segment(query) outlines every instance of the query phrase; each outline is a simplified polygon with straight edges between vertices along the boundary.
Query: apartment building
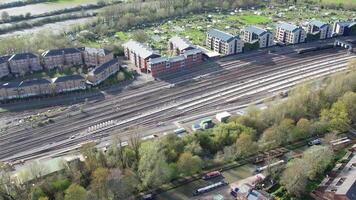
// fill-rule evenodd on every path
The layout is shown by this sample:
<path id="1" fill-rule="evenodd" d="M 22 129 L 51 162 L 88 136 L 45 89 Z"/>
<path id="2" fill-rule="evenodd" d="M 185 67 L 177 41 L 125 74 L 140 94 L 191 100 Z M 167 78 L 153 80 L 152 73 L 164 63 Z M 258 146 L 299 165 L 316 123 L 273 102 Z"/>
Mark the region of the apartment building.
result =
<path id="1" fill-rule="evenodd" d="M 343 36 L 356 35 L 356 22 L 353 22 L 349 21 L 347 22 L 335 22 L 333 29 L 333 35 L 336 36 Z"/>
<path id="2" fill-rule="evenodd" d="M 0 59 L 0 78 L 2 78 L 7 76 L 10 74 L 9 65 L 8 67 L 8 62 L 9 56 L 1 56 Z"/>
<path id="3" fill-rule="evenodd" d="M 300 26 L 296 26 L 296 25 L 284 22 L 282 22 L 277 25 L 277 30 L 276 39 L 280 42 L 287 44 L 296 44 L 305 42 L 306 37 L 306 33 L 304 29 Z"/>
<path id="4" fill-rule="evenodd" d="M 114 59 L 114 57 L 113 52 L 106 49 L 99 48 L 101 49 L 95 48 L 86 47 L 82 48 L 82 51 L 84 62 L 87 66 L 98 66 L 107 62 L 113 59 Z"/>
<path id="5" fill-rule="evenodd" d="M 131 40 L 123 44 L 125 57 L 130 60 L 133 64 L 143 72 L 147 72 L 148 63 L 149 59 L 151 59 L 161 57 L 159 54 L 154 52 L 151 48 L 146 45 L 137 42 L 132 40 Z"/>
<path id="6" fill-rule="evenodd" d="M 216 29 L 212 29 L 207 32 L 206 45 L 211 49 L 223 55 L 230 55 L 242 52 L 243 50 L 244 43 L 243 42 L 238 36 L 234 36 L 228 33 Z"/>
<path id="7" fill-rule="evenodd" d="M 1 85 L 0 86 L 0 100 L 11 99 L 18 98 L 18 87 L 19 83 L 17 82 L 8 82 Z"/>
<path id="8" fill-rule="evenodd" d="M 87 79 L 94 85 L 98 85 L 112 75 L 119 71 L 120 67 L 118 59 L 113 59 L 95 68 L 91 71 L 89 73 Z"/>
<path id="9" fill-rule="evenodd" d="M 308 22 L 307 29 L 307 33 L 310 34 L 320 34 L 319 40 L 320 39 L 326 39 L 332 37 L 332 26 L 329 24 L 316 20 L 312 20 Z"/>
<path id="10" fill-rule="evenodd" d="M 247 26 L 249 27 L 245 27 L 241 32 L 242 36 L 242 38 L 245 42 L 252 43 L 258 41 L 259 45 L 260 48 L 264 48 L 269 47 L 274 45 L 273 38 L 273 33 L 265 29 L 255 26 Z"/>
<path id="11" fill-rule="evenodd" d="M 23 98 L 24 97 L 29 97 L 33 96 L 46 95 L 51 93 L 50 85 L 51 83 L 49 80 L 45 79 L 34 79 L 32 80 L 27 80 L 20 82 L 20 84 L 18 86 L 18 93 L 19 97 Z"/>
<path id="12" fill-rule="evenodd" d="M 56 93 L 69 92 L 69 91 L 82 90 L 86 89 L 86 81 L 84 77 L 80 75 L 69 75 L 67 76 L 57 77 L 51 80 L 54 88 L 54 92 Z"/>
<path id="13" fill-rule="evenodd" d="M 174 52 L 175 55 L 179 55 L 183 53 L 185 52 L 183 51 L 191 50 L 196 48 L 188 39 L 177 36 L 173 36 L 169 41 L 169 50 Z"/>
<path id="14" fill-rule="evenodd" d="M 82 53 L 79 49 L 75 48 L 62 48 L 64 49 L 59 49 L 47 50 L 46 52 L 42 53 L 42 56 L 44 67 L 45 68 L 50 70 L 58 67 L 64 69 L 72 66 L 79 65 L 83 65 L 83 62 Z"/>
<path id="15" fill-rule="evenodd" d="M 195 66 L 203 61 L 202 58 L 202 54 L 201 50 L 196 49 L 192 49 L 190 50 L 186 50 L 182 55 L 171 57 L 160 57 L 152 59 L 149 60 L 148 72 L 154 77 L 155 77 L 176 72 L 183 69 L 184 68 Z"/>
<path id="16" fill-rule="evenodd" d="M 18 74 L 24 74 L 31 71 L 38 71 L 42 70 L 41 63 L 40 65 L 40 60 L 38 56 L 32 53 L 18 53 L 20 54 L 15 54 L 10 57 L 9 60 L 8 60 L 11 73 Z"/>

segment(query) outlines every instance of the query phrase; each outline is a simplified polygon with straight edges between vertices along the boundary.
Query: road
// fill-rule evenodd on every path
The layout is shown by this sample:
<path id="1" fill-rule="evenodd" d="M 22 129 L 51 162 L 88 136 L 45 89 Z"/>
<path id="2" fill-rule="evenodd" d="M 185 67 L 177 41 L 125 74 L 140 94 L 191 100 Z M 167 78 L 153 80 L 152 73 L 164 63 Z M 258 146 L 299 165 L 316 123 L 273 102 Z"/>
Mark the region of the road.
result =
<path id="1" fill-rule="evenodd" d="M 134 131 L 142 136 L 151 134 L 152 130 L 170 130 L 175 122 L 183 122 L 224 110 L 235 110 L 251 102 L 265 98 L 290 88 L 303 81 L 313 79 L 343 70 L 350 59 L 355 57 L 355 54 L 347 55 L 345 50 L 333 49 L 319 52 L 300 55 L 293 53 L 262 54 L 257 57 L 252 57 L 240 59 L 234 59 L 228 58 L 205 64 L 197 70 L 166 80 L 157 81 L 131 90 L 126 90 L 116 94 L 108 95 L 102 100 L 93 100 L 83 107 L 84 112 L 76 111 L 70 111 L 55 118 L 54 123 L 41 127 L 32 128 L 23 126 L 14 127 L 8 130 L 6 135 L 0 135 L 0 159 L 7 161 L 12 161 L 31 158 L 32 156 L 49 155 L 59 150 L 73 146 L 89 140 L 99 140 L 103 142 L 108 142 L 113 134 L 121 137 L 123 141 L 127 140 Z"/>

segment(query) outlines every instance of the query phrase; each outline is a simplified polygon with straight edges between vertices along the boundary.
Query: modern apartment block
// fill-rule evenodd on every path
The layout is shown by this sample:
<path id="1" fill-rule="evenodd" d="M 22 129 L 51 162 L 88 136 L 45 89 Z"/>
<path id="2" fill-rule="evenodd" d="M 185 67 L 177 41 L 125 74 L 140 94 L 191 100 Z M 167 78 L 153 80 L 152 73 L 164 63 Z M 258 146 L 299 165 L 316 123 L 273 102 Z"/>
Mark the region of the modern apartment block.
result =
<path id="1" fill-rule="evenodd" d="M 0 58 L 0 78 L 2 78 L 8 76 L 10 73 L 8 62 L 8 60 L 9 56 L 3 56 L 1 57 Z"/>
<path id="2" fill-rule="evenodd" d="M 120 69 L 119 61 L 117 59 L 113 59 L 95 68 L 91 71 L 89 73 L 87 79 L 94 85 L 98 85 L 112 75 L 119 71 Z"/>
<path id="3" fill-rule="evenodd" d="M 190 49 L 192 50 L 188 50 L 184 51 L 181 55 L 173 57 L 162 57 L 151 59 L 149 61 L 148 72 L 154 77 L 160 76 L 166 74 L 172 73 L 180 70 L 194 66 L 202 62 L 202 51 L 197 49 Z"/>
<path id="4" fill-rule="evenodd" d="M 276 39 L 280 42 L 287 44 L 296 44 L 305 42 L 306 37 L 306 33 L 304 29 L 300 26 L 296 26 L 296 25 L 284 22 L 282 22 L 278 24 L 277 27 Z"/>
<path id="5" fill-rule="evenodd" d="M 149 58 L 150 59 L 161 57 L 159 54 L 154 52 L 151 48 L 146 45 L 137 42 L 132 40 L 131 40 L 123 44 L 125 57 L 130 60 L 133 64 L 143 72 L 147 72 Z"/>
<path id="6" fill-rule="evenodd" d="M 51 80 L 54 87 L 54 92 L 57 93 L 67 92 L 71 91 L 80 90 L 86 89 L 86 81 L 84 77 L 80 75 L 66 75 L 68 76 L 57 77 Z"/>
<path id="7" fill-rule="evenodd" d="M 177 36 L 173 36 L 169 41 L 169 50 L 174 51 L 175 55 L 179 55 L 183 53 L 188 50 L 191 50 L 196 48 L 188 39 Z"/>
<path id="8" fill-rule="evenodd" d="M 255 26 L 247 26 L 249 27 L 245 27 L 241 32 L 242 36 L 242 38 L 244 41 L 249 43 L 253 43 L 257 41 L 259 42 L 259 46 L 260 48 L 264 48 L 269 47 L 274 45 L 273 38 L 273 33 L 265 29 Z"/>
<path id="9" fill-rule="evenodd" d="M 350 21 L 348 22 L 335 22 L 333 29 L 333 35 L 337 36 L 341 36 L 356 35 L 356 22 L 352 22 Z"/>
<path id="10" fill-rule="evenodd" d="M 332 26 L 329 24 L 316 20 L 312 20 L 308 22 L 307 31 L 307 33 L 312 34 L 320 34 L 320 38 L 318 39 L 326 39 L 332 37 Z"/>
<path id="11" fill-rule="evenodd" d="M 15 54 L 10 57 L 9 60 L 8 60 L 11 73 L 18 74 L 24 74 L 31 71 L 38 71 L 42 70 L 41 63 L 40 65 L 40 60 L 38 56 L 32 53 L 18 53 L 20 54 Z"/>
<path id="12" fill-rule="evenodd" d="M 223 55 L 230 55 L 242 52 L 243 50 L 244 43 L 243 42 L 238 36 L 234 36 L 228 33 L 216 29 L 212 29 L 207 32 L 206 45 L 207 46 L 211 49 Z"/>
<path id="13" fill-rule="evenodd" d="M 88 66 L 98 66 L 107 62 L 113 59 L 114 59 L 114 57 L 113 52 L 105 49 L 100 49 L 87 47 L 83 47 L 82 50 L 84 61 L 84 63 Z"/>
<path id="14" fill-rule="evenodd" d="M 27 80 L 20 82 L 20 84 L 18 86 L 18 95 L 20 98 L 27 97 L 42 95 L 46 95 L 51 93 L 51 90 L 50 86 L 51 82 L 49 80 L 45 79 L 35 79 L 31 80 Z"/>
<path id="15" fill-rule="evenodd" d="M 53 69 L 58 67 L 63 69 L 69 67 L 77 65 L 83 65 L 83 63 L 82 54 L 80 50 L 76 48 L 64 48 L 62 49 L 58 49 L 48 50 L 43 53 L 42 52 L 42 56 L 44 67 L 44 68 L 49 69 Z"/>

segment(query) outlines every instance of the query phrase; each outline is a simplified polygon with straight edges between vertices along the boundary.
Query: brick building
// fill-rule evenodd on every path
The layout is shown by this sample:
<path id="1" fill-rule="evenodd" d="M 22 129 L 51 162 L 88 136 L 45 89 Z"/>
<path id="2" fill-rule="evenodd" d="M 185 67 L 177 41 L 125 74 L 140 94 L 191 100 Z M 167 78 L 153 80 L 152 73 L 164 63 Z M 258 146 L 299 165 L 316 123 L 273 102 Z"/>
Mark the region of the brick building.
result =
<path id="1" fill-rule="evenodd" d="M 169 50 L 174 51 L 174 52 L 175 55 L 179 55 L 183 53 L 184 51 L 191 50 L 196 48 L 188 39 L 177 36 L 173 36 L 169 41 Z"/>
<path id="2" fill-rule="evenodd" d="M 20 82 L 20 84 L 18 86 L 18 93 L 19 97 L 29 97 L 33 96 L 46 95 L 51 93 L 50 86 L 51 82 L 49 80 L 45 79 L 34 79 L 32 80 L 27 80 Z"/>
<path id="3" fill-rule="evenodd" d="M 54 88 L 54 92 L 57 93 L 67 92 L 71 91 L 80 90 L 86 89 L 86 81 L 84 77 L 80 75 L 69 75 L 67 76 L 57 77 L 51 80 Z"/>
<path id="4" fill-rule="evenodd" d="M 319 40 L 320 39 L 326 39 L 331 37 L 332 35 L 332 29 L 331 25 L 317 20 L 312 20 L 308 22 L 307 31 L 308 34 L 320 34 Z"/>
<path id="5" fill-rule="evenodd" d="M 215 29 L 212 29 L 207 32 L 206 42 L 206 46 L 207 46 L 214 51 L 224 55 L 230 55 L 242 52 L 243 50 L 244 43 L 243 42 L 239 37 L 240 36 L 234 36 L 228 33 Z"/>
<path id="6" fill-rule="evenodd" d="M 242 37 L 245 42 L 252 43 L 258 41 L 259 45 L 260 48 L 264 48 L 269 47 L 274 45 L 273 38 L 273 33 L 265 29 L 255 26 L 250 26 L 246 27 L 241 31 Z"/>
<path id="7" fill-rule="evenodd" d="M 42 70 L 41 63 L 40 65 L 40 60 L 38 56 L 32 53 L 18 53 L 20 54 L 15 54 L 10 57 L 9 60 L 8 60 L 11 73 L 18 74 L 24 74 L 31 71 L 38 71 Z"/>
<path id="8" fill-rule="evenodd" d="M 87 66 L 98 66 L 107 62 L 113 59 L 114 59 L 114 57 L 113 52 L 106 49 L 100 49 L 87 47 L 83 47 L 85 48 L 82 48 L 82 51 L 84 62 Z"/>
<path id="9" fill-rule="evenodd" d="M 133 64 L 143 72 L 147 72 L 149 58 L 150 59 L 161 57 L 159 54 L 154 52 L 151 48 L 146 45 L 137 42 L 132 40 L 131 40 L 123 44 L 125 57 L 130 60 Z"/>
<path id="10" fill-rule="evenodd" d="M 118 72 L 120 68 L 119 62 L 117 59 L 113 59 L 95 68 L 91 71 L 89 73 L 87 79 L 94 85 L 98 85 L 112 75 Z"/>
<path id="11" fill-rule="evenodd" d="M 276 39 L 280 42 L 287 44 L 296 44 L 305 42 L 306 37 L 306 33 L 304 29 L 300 26 L 296 26 L 296 25 L 284 22 L 282 22 L 278 24 L 277 27 Z"/>
<path id="12" fill-rule="evenodd" d="M 10 73 L 8 62 L 9 56 L 4 56 L 0 57 L 0 78 L 2 78 L 8 76 Z"/>
<path id="13" fill-rule="evenodd" d="M 18 98 L 18 87 L 19 83 L 17 82 L 8 82 L 1 85 L 0 86 L 0 100 L 11 99 Z"/>
<path id="14" fill-rule="evenodd" d="M 44 68 L 49 69 L 53 69 L 58 67 L 63 69 L 66 68 L 77 65 L 83 65 L 83 62 L 82 53 L 79 49 L 75 48 L 64 48 L 62 49 L 57 49 L 49 50 L 43 53 L 42 52 L 42 56 L 44 67 Z"/>

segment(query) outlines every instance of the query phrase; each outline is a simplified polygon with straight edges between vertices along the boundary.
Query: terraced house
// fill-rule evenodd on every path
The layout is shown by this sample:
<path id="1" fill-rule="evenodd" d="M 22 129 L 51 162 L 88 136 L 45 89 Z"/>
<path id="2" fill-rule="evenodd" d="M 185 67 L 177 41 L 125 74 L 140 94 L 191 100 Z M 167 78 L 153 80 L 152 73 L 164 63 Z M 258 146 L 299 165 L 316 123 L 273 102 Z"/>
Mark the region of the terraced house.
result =
<path id="1" fill-rule="evenodd" d="M 94 68 L 93 70 L 89 72 L 87 79 L 94 85 L 98 85 L 99 84 L 105 80 L 110 76 L 118 72 L 120 68 L 119 62 L 118 59 L 113 59 L 99 66 Z"/>
<path id="2" fill-rule="evenodd" d="M 65 48 L 61 49 L 57 49 L 49 50 L 43 53 L 42 52 L 42 56 L 44 67 L 44 68 L 49 69 L 53 69 L 58 67 L 64 69 L 72 66 L 79 65 L 83 65 L 82 53 L 79 49 L 75 48 Z"/>
<path id="3" fill-rule="evenodd" d="M 336 22 L 334 25 L 333 31 L 333 35 L 338 36 L 343 36 L 356 35 L 356 22 L 349 21 L 347 22 Z"/>
<path id="4" fill-rule="evenodd" d="M 2 78 L 8 76 L 10 74 L 9 65 L 8 67 L 8 62 L 9 56 L 4 56 L 0 57 L 0 78 Z"/>
<path id="5" fill-rule="evenodd" d="M 273 38 L 273 33 L 265 29 L 255 26 L 250 26 L 246 27 L 241 31 L 242 37 L 245 42 L 252 43 L 258 42 L 259 44 L 259 48 L 264 48 L 269 47 L 274 45 Z"/>
<path id="6" fill-rule="evenodd" d="M 131 40 L 123 44 L 125 57 L 130 60 L 133 64 L 143 72 L 147 72 L 148 63 L 149 59 L 151 59 L 161 57 L 158 53 L 154 52 L 151 48 L 146 45 L 137 42 L 135 41 Z"/>
<path id="7" fill-rule="evenodd" d="M 169 50 L 174 52 L 175 55 L 179 55 L 184 53 L 185 51 L 194 49 L 196 48 L 188 39 L 177 36 L 173 36 L 169 41 Z"/>
<path id="8" fill-rule="evenodd" d="M 0 100 L 11 99 L 18 98 L 18 87 L 19 83 L 17 82 L 7 82 L 9 83 L 5 83 L 1 85 L 0 86 Z"/>
<path id="9" fill-rule="evenodd" d="M 280 22 L 279 24 L 278 22 L 277 28 L 276 39 L 280 42 L 284 43 L 285 44 L 294 44 L 301 43 L 305 42 L 306 34 L 305 30 L 300 26 L 296 26 L 296 25 L 284 22 Z"/>
<path id="10" fill-rule="evenodd" d="M 32 53 L 18 53 L 20 54 L 15 54 L 10 57 L 9 60 L 8 60 L 11 73 L 18 74 L 24 74 L 31 71 L 38 71 L 42 70 L 41 63 L 40 65 L 40 60 L 38 56 Z"/>
<path id="11" fill-rule="evenodd" d="M 51 83 L 49 80 L 45 79 L 34 79 L 32 80 L 27 80 L 20 82 L 20 84 L 18 86 L 18 93 L 19 97 L 23 98 L 24 97 L 28 97 L 42 95 L 46 95 L 51 93 L 50 85 Z"/>
<path id="12" fill-rule="evenodd" d="M 84 77 L 80 75 L 69 75 L 67 76 L 57 77 L 53 79 L 52 80 L 52 84 L 54 88 L 54 92 L 57 93 L 67 92 L 71 91 L 80 90 L 86 89 L 86 81 Z"/>
<path id="13" fill-rule="evenodd" d="M 317 39 L 326 39 L 332 37 L 332 26 L 329 24 L 316 20 L 312 20 L 308 22 L 307 31 L 308 34 L 318 34 L 321 36 Z"/>
<path id="14" fill-rule="evenodd" d="M 243 46 L 244 46 L 243 42 L 238 36 L 234 36 L 228 33 L 215 29 L 212 29 L 207 32 L 206 45 L 211 49 L 223 55 L 230 55 L 242 52 L 243 50 Z"/>
<path id="15" fill-rule="evenodd" d="M 114 57 L 113 52 L 105 49 L 101 49 L 86 47 L 85 47 L 81 49 L 83 54 L 84 62 L 87 66 L 98 66 L 107 62 L 113 59 Z"/>

